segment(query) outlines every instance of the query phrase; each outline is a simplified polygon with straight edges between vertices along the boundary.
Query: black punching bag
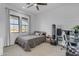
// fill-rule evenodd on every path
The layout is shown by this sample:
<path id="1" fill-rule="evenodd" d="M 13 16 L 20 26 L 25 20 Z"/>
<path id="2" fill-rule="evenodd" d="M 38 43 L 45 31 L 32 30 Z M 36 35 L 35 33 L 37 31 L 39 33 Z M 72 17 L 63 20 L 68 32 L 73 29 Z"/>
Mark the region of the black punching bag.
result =
<path id="1" fill-rule="evenodd" d="M 55 41 L 56 37 L 56 25 L 54 23 L 52 26 L 52 37 Z"/>
<path id="2" fill-rule="evenodd" d="M 52 36 L 53 42 L 51 42 L 51 44 L 56 45 L 58 44 L 57 36 L 57 32 L 56 25 L 54 23 L 52 26 Z"/>

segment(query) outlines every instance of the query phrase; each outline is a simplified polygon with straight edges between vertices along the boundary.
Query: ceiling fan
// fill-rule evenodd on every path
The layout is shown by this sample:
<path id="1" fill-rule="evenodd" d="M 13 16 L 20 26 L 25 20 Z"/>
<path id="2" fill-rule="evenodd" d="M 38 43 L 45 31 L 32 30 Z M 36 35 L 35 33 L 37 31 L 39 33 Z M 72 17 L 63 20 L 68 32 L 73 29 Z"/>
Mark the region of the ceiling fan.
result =
<path id="1" fill-rule="evenodd" d="M 29 8 L 33 6 L 35 6 L 38 11 L 39 9 L 39 5 L 46 6 L 48 4 L 46 3 L 25 3 L 29 6 L 26 7 Z"/>

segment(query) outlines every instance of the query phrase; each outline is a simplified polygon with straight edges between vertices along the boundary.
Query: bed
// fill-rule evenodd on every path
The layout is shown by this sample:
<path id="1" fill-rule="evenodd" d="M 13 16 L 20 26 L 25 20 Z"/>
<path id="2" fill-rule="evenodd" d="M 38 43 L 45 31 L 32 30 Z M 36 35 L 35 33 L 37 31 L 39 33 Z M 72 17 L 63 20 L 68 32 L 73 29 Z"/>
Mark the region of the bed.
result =
<path id="1" fill-rule="evenodd" d="M 30 34 L 30 35 L 22 35 L 22 36 L 19 36 L 16 38 L 16 40 L 15 40 L 15 44 L 17 44 L 22 47 L 25 51 L 31 51 L 31 48 L 33 48 L 36 47 L 38 45 L 46 41 L 46 33 L 44 32 L 35 31 L 34 34 Z M 36 33 L 38 33 L 36 34 Z M 39 34 L 37 35 L 37 34 Z"/>

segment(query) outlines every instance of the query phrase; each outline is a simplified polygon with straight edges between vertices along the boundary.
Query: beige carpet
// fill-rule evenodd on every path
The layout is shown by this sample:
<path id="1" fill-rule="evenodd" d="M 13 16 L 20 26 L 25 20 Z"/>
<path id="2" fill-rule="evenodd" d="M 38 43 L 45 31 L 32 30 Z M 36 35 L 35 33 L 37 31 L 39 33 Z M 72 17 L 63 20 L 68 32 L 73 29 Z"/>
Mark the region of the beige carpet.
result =
<path id="1" fill-rule="evenodd" d="M 23 50 L 20 46 L 16 45 L 8 47 L 5 47 L 4 50 L 4 56 L 65 56 L 65 51 L 67 50 L 63 49 L 61 51 L 61 47 L 59 46 L 55 46 L 51 45 L 48 43 L 43 43 L 39 45 L 34 48 L 31 49 L 31 52 L 27 52 Z"/>

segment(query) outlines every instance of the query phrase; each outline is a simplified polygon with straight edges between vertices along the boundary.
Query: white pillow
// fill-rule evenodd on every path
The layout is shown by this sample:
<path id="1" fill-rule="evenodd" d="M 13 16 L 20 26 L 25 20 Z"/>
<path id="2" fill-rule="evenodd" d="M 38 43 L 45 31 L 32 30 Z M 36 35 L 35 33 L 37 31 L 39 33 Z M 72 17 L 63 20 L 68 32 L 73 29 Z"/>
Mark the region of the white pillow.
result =
<path id="1" fill-rule="evenodd" d="M 39 33 L 35 33 L 35 35 L 41 35 Z"/>
<path id="2" fill-rule="evenodd" d="M 43 33 L 40 33 L 40 35 L 43 35 Z"/>

